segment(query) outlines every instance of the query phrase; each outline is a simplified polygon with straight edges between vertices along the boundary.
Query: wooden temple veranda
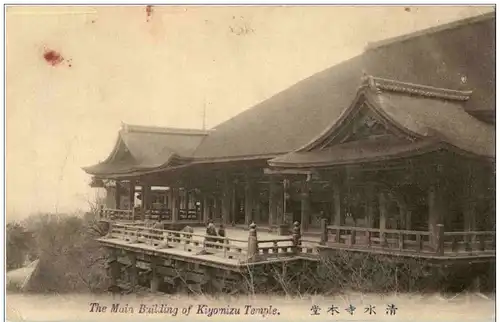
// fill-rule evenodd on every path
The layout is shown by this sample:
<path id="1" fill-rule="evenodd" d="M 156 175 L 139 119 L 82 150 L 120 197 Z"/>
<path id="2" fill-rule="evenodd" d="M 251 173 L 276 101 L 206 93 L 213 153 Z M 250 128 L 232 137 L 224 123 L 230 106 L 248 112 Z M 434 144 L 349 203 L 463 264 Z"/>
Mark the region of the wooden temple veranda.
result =
<path id="1" fill-rule="evenodd" d="M 438 262 L 495 262 L 495 77 L 494 14 L 458 22 L 369 46 L 363 54 L 310 77 L 211 130 L 179 129 L 123 125 L 113 152 L 105 161 L 83 169 L 93 176 L 93 185 L 107 188 L 106 206 L 101 209 L 101 220 L 111 222 L 110 234 L 100 241 L 118 253 L 133 252 L 132 263 L 137 257 L 160 258 L 165 261 L 177 260 L 236 271 L 251 264 L 273 261 L 296 260 L 316 260 L 320 251 L 343 250 L 422 258 Z M 217 248 L 207 248 L 203 229 L 209 220 L 225 225 L 229 232 Z M 195 233 L 179 233 L 184 226 L 195 227 Z M 160 219 L 164 229 L 151 228 Z"/>

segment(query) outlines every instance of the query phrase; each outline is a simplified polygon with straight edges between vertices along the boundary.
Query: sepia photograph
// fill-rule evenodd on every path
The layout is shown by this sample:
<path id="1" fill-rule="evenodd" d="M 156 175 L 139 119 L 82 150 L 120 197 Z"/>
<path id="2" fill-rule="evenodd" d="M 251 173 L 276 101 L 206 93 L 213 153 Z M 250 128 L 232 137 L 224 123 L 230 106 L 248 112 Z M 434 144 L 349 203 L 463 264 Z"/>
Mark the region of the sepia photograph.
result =
<path id="1" fill-rule="evenodd" d="M 5 318 L 9 321 L 137 321 L 166 319 L 191 320 L 348 321 L 495 321 L 496 277 L 496 5 L 243 5 L 91 4 L 87 5 L 5 5 L 5 302 Z"/>

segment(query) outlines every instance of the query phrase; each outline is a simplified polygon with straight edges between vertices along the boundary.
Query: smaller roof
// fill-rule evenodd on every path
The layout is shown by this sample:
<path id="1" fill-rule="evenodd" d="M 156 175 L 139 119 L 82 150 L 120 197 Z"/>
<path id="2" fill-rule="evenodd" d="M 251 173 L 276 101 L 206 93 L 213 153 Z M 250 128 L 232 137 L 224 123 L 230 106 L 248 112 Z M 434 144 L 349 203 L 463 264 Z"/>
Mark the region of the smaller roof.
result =
<path id="1" fill-rule="evenodd" d="M 269 161 L 270 166 L 281 167 L 305 168 L 314 167 L 323 167 L 337 165 L 344 165 L 353 163 L 382 161 L 425 153 L 435 150 L 439 148 L 438 142 L 431 139 L 421 140 L 414 142 L 390 136 L 377 137 L 377 138 L 354 141 L 336 145 L 322 150 L 318 150 L 307 152 L 295 152 L 280 156 Z"/>
<path id="2" fill-rule="evenodd" d="M 304 167 L 325 166 L 348 163 L 377 161 L 429 152 L 439 149 L 453 149 L 477 156 L 491 158 L 495 157 L 495 128 L 478 120 L 467 113 L 462 106 L 473 93 L 469 91 L 459 91 L 401 82 L 369 76 L 365 76 L 353 105 L 345 110 L 341 118 L 337 120 L 320 135 L 301 148 L 282 156 L 267 161 L 271 166 L 284 167 Z M 332 145 L 325 147 L 321 145 L 330 138 L 335 138 L 344 124 L 351 121 L 361 107 L 370 109 L 385 122 L 405 133 L 406 138 L 395 135 L 376 137 L 345 143 L 332 141 Z"/>
<path id="3" fill-rule="evenodd" d="M 124 174 L 133 172 L 158 168 L 169 164 L 174 160 L 189 160 L 195 150 L 204 138 L 209 132 L 204 130 L 154 127 L 123 124 L 118 136 L 115 146 L 112 152 L 106 160 L 95 165 L 83 168 L 84 171 L 90 174 L 97 175 Z"/>

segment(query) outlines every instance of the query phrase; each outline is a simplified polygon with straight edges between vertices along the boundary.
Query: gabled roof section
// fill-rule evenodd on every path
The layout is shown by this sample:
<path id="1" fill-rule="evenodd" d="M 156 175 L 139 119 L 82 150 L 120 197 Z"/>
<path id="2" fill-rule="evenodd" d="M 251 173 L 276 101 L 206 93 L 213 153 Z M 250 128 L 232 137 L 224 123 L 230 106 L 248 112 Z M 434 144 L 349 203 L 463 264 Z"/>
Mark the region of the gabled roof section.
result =
<path id="1" fill-rule="evenodd" d="M 450 149 L 481 157 L 495 158 L 495 128 L 478 120 L 464 111 L 464 105 L 472 95 L 472 91 L 458 91 L 367 76 L 363 80 L 356 99 L 351 106 L 345 109 L 341 116 L 318 136 L 294 152 L 269 160 L 271 166 L 287 166 L 292 167 L 319 166 L 370 161 L 400 157 L 443 149 Z M 341 130 L 352 121 L 362 108 L 368 109 L 380 118 L 381 122 L 387 123 L 404 135 L 385 136 L 344 143 L 339 140 Z"/>
<path id="2" fill-rule="evenodd" d="M 366 74 L 417 84 L 424 84 L 440 88 L 459 89 L 474 89 L 474 94 L 465 105 L 465 109 L 470 113 L 476 113 L 482 111 L 495 111 L 495 101 L 496 79 L 495 71 L 496 57 L 496 35 L 496 13 L 491 13 L 457 21 L 410 34 L 379 42 L 369 46 L 364 54 L 367 59 Z"/>
<path id="3" fill-rule="evenodd" d="M 160 167 L 167 166 L 176 160 L 181 162 L 190 160 L 194 151 L 203 139 L 209 132 L 204 130 L 152 127 L 123 124 L 118 136 L 117 141 L 113 150 L 106 160 L 96 165 L 84 168 L 87 173 L 97 175 L 123 174 L 138 171 L 154 169 Z"/>
<path id="4" fill-rule="evenodd" d="M 360 78 L 364 74 L 374 75 L 387 80 L 393 79 L 405 84 L 424 84 L 435 91 L 440 88 L 445 89 L 446 94 L 452 96 L 454 91 L 473 90 L 474 94 L 470 98 L 453 101 L 462 104 L 461 110 L 472 114 L 495 110 L 495 14 L 488 14 L 438 27 L 369 47 L 364 53 L 316 74 L 298 83 L 219 125 L 215 129 L 202 143 L 193 156 L 198 160 L 218 160 L 254 157 L 259 156 L 264 159 L 297 150 L 321 134 L 323 130 L 338 120 L 345 109 L 356 99 Z M 425 86 L 418 85 L 420 94 L 425 92 Z M 432 100 L 440 98 L 420 95 L 421 99 L 426 98 Z"/>

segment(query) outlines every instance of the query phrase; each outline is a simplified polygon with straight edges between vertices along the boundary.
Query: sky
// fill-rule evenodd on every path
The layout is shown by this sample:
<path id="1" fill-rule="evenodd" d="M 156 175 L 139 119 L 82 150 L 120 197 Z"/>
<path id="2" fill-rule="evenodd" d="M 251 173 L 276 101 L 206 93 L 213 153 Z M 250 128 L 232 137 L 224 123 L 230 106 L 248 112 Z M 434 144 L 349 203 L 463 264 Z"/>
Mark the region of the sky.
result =
<path id="1" fill-rule="evenodd" d="M 73 7 L 24 7 L 7 7 L 6 22 L 6 200 L 7 220 L 20 219 L 36 212 L 54 212 L 65 213 L 85 210 L 96 194 L 88 185 L 90 178 L 81 168 L 104 160 L 111 151 L 122 123 L 183 128 L 203 128 L 203 108 L 206 107 L 206 127 L 211 128 L 305 78 L 360 53 L 368 43 L 491 11 L 492 7 L 387 7 L 348 6 L 310 7 L 259 6 L 245 7 L 225 6 L 147 7 L 143 6 Z"/>

